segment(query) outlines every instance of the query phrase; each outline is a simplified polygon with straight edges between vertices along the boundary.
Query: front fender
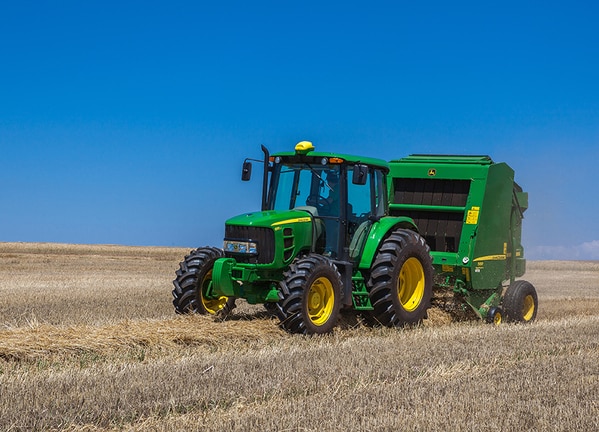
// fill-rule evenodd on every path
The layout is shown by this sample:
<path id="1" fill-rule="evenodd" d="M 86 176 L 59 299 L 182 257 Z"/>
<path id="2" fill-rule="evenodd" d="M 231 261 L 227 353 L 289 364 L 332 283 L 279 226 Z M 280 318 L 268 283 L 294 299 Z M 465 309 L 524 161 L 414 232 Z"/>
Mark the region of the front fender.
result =
<path id="1" fill-rule="evenodd" d="M 418 232 L 418 229 L 412 218 L 406 217 L 383 217 L 372 225 L 358 266 L 360 270 L 370 269 L 375 255 L 379 248 L 383 240 L 387 237 L 389 233 L 398 228 L 409 229 Z"/>
<path id="2" fill-rule="evenodd" d="M 235 289 L 232 274 L 232 270 L 236 263 L 235 259 L 229 258 L 221 258 L 216 260 L 212 271 L 213 293 L 219 296 L 223 295 L 226 296 L 235 296 Z"/>

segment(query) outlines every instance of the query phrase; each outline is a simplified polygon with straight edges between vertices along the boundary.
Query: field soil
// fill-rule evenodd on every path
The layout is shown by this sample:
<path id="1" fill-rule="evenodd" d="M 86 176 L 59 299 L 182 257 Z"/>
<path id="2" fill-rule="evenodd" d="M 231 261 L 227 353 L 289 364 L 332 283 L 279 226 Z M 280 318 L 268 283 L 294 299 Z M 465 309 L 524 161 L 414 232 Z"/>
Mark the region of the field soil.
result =
<path id="1" fill-rule="evenodd" d="M 171 292 L 175 269 L 189 249 L 90 245 L 0 243 L 0 430 L 137 431 L 168 431 L 191 430 L 214 431 L 426 431 L 435 430 L 478 431 L 599 430 L 599 261 L 528 261 L 525 279 L 534 284 L 540 297 L 537 321 L 529 325 L 503 324 L 497 328 L 476 319 L 459 319 L 435 308 L 421 327 L 405 329 L 373 328 L 363 325 L 355 315 L 346 313 L 333 334 L 315 337 L 294 336 L 283 332 L 261 306 L 241 302 L 227 320 L 204 316 L 182 316 L 174 314 Z"/>

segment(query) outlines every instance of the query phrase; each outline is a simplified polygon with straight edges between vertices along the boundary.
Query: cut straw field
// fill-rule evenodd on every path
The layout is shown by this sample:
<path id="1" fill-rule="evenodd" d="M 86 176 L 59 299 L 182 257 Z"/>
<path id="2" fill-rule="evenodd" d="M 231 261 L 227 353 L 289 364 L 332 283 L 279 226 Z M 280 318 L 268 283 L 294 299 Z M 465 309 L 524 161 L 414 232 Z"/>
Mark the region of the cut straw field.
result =
<path id="1" fill-rule="evenodd" d="M 171 303 L 171 280 L 186 249 L 42 244 L 0 243 L 0 431 L 42 430 L 97 431 L 127 430 L 278 431 L 428 431 L 432 430 L 481 431 L 599 430 L 599 262 L 529 262 L 526 278 L 536 286 L 539 294 L 539 313 L 533 325 L 503 325 L 497 328 L 478 321 L 455 321 L 440 310 L 432 310 L 423 326 L 413 329 L 374 329 L 362 325 L 349 314 L 331 336 L 303 337 L 283 333 L 261 307 L 240 303 L 233 316 L 224 322 L 202 316 L 175 316 Z"/>

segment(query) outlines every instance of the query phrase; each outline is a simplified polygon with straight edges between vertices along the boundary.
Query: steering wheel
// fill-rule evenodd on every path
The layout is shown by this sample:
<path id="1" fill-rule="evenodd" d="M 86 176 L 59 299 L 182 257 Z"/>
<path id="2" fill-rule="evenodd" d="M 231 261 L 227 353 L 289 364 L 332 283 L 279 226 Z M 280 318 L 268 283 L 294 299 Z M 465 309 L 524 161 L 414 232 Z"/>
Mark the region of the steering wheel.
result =
<path id="1" fill-rule="evenodd" d="M 319 195 L 314 194 L 308 196 L 306 200 L 307 205 L 316 207 L 320 212 L 325 213 L 330 213 L 330 204 L 327 199 Z"/>

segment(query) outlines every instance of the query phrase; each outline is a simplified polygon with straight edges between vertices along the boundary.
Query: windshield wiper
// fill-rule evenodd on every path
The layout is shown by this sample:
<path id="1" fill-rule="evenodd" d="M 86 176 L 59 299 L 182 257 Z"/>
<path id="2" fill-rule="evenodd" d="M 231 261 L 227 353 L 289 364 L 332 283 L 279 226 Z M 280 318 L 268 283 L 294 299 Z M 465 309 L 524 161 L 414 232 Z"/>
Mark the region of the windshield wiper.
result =
<path id="1" fill-rule="evenodd" d="M 303 164 L 307 167 L 308 167 L 311 172 L 331 191 L 333 191 L 333 188 L 328 184 L 326 180 L 324 180 L 318 172 L 312 168 L 309 164 L 305 163 Z"/>

